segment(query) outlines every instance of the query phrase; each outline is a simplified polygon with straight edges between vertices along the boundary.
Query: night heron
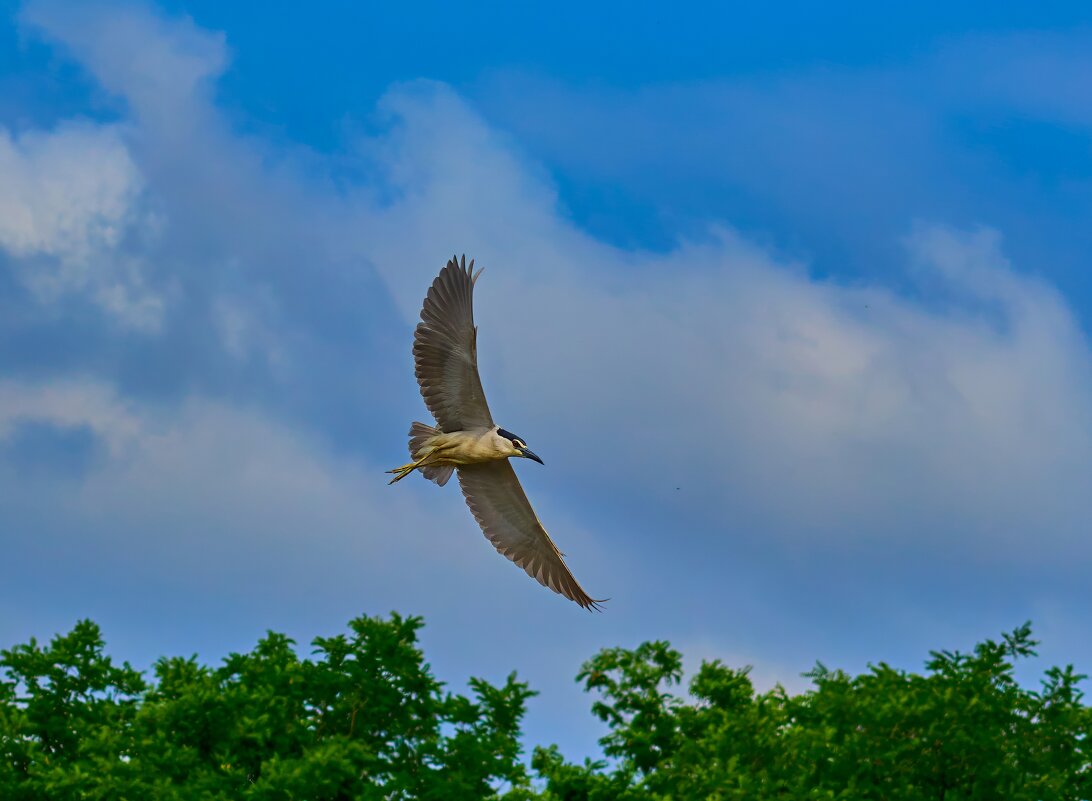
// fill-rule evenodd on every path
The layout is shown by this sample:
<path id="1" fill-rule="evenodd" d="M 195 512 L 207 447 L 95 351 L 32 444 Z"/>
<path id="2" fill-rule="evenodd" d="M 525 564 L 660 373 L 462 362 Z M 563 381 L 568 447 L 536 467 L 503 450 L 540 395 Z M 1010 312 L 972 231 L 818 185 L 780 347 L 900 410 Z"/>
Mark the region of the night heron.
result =
<path id="1" fill-rule="evenodd" d="M 542 584 L 587 609 L 598 609 L 601 602 L 591 598 L 579 585 L 533 510 L 508 458 L 517 456 L 543 463 L 521 438 L 494 424 L 486 401 L 477 368 L 476 337 L 472 303 L 473 287 L 481 271 L 475 275 L 473 259 L 468 267 L 464 256 L 461 262 L 452 257 L 434 281 L 424 301 L 419 324 L 415 331 L 413 351 L 416 376 L 426 405 L 438 424 L 437 428 L 416 421 L 409 430 L 411 462 L 389 472 L 395 474 L 392 484 L 416 470 L 442 487 L 456 470 L 467 504 L 487 538 L 497 550 Z"/>

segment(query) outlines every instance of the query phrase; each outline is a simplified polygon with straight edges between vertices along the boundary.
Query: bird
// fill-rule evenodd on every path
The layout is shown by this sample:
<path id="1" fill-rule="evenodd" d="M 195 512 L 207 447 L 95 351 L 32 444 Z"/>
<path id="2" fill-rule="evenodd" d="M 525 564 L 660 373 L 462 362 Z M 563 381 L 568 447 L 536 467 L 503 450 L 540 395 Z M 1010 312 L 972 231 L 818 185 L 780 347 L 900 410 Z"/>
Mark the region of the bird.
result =
<path id="1" fill-rule="evenodd" d="M 450 259 L 433 282 L 425 298 L 413 342 L 415 373 L 424 402 L 438 425 L 413 422 L 409 431 L 410 462 L 387 472 L 395 474 L 388 484 L 394 484 L 415 471 L 442 487 L 456 471 L 465 502 L 488 540 L 498 551 L 546 587 L 588 610 L 600 610 L 605 599 L 593 599 L 580 585 L 534 511 L 509 460 L 520 457 L 544 464 L 543 460 L 528 447 L 524 439 L 495 424 L 486 401 L 477 366 L 477 331 L 473 315 L 473 290 L 482 270 L 474 271 L 474 259 L 467 265 L 465 256 Z"/>

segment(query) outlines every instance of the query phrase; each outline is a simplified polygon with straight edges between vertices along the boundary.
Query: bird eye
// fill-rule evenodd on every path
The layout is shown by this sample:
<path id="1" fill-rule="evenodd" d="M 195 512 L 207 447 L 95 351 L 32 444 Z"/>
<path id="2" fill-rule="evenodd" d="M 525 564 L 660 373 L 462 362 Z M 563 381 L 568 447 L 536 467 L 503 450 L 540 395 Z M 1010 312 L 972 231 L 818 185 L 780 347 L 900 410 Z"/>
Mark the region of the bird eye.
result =
<path id="1" fill-rule="evenodd" d="M 515 447 L 520 448 L 524 448 L 527 446 L 521 440 L 515 439 L 517 440 L 513 440 Z"/>

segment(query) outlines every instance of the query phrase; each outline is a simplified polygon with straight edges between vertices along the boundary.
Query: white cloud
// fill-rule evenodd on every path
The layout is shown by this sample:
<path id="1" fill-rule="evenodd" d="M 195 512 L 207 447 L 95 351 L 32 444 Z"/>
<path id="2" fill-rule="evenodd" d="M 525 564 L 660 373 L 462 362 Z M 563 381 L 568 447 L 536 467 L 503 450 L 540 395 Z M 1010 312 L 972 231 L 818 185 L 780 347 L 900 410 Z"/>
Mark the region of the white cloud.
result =
<path id="1" fill-rule="evenodd" d="M 117 126 L 70 123 L 51 131 L 28 131 L 16 136 L 0 127 L 0 247 L 14 258 L 20 277 L 42 302 L 52 302 L 68 293 L 87 293 L 96 304 L 127 326 L 153 330 L 158 326 L 163 301 L 145 287 L 142 261 L 122 248 L 124 237 L 135 223 L 153 227 L 154 219 L 139 207 L 144 182 Z"/>
<path id="2" fill-rule="evenodd" d="M 86 425 L 108 446 L 111 453 L 120 455 L 139 432 L 140 425 L 131 405 L 117 398 L 113 392 L 101 384 L 84 382 L 65 382 L 54 384 L 30 385 L 4 380 L 0 385 L 0 438 L 9 435 L 15 425 L 26 420 L 35 420 L 68 428 Z"/>
<path id="3" fill-rule="evenodd" d="M 906 243 L 925 292 L 922 298 L 898 295 L 880 286 L 854 286 L 814 279 L 798 265 L 785 264 L 727 230 L 714 231 L 710 244 L 683 243 L 666 255 L 624 252 L 596 241 L 563 219 L 550 185 L 447 88 L 426 85 L 398 91 L 385 105 L 398 115 L 388 139 L 373 147 L 394 157 L 395 202 L 360 210 L 357 242 L 381 270 L 408 320 L 414 318 L 425 287 L 447 252 L 467 250 L 487 269 L 478 287 L 481 360 L 500 420 L 518 430 L 549 432 L 556 446 L 594 436 L 596 446 L 572 445 L 566 455 L 585 482 L 636 488 L 665 504 L 679 503 L 672 490 L 681 482 L 688 486 L 687 506 L 725 509 L 726 520 L 788 543 L 816 548 L 882 538 L 899 547 L 932 548 L 943 542 L 985 559 L 1026 560 L 1028 534 L 1092 558 L 1082 533 L 1092 505 L 1085 490 L 1092 475 L 1092 373 L 1088 345 L 1063 298 L 1043 282 L 1019 273 L 1003 258 L 997 233 L 920 226 Z"/>
<path id="4" fill-rule="evenodd" d="M 466 251 L 487 269 L 479 288 L 482 364 L 499 419 L 517 430 L 548 432 L 573 475 L 594 486 L 639 492 L 690 521 L 704 509 L 726 508 L 722 525 L 761 533 L 782 547 L 843 547 L 878 538 L 912 549 L 952 542 L 988 558 L 1022 559 L 1029 529 L 1057 545 L 1079 547 L 1092 452 L 1092 395 L 1087 344 L 1062 297 L 1007 264 L 995 233 L 922 226 L 907 240 L 927 301 L 883 288 L 818 280 L 720 226 L 702 243 L 683 242 L 667 254 L 631 252 L 601 243 L 565 218 L 550 178 L 444 85 L 422 82 L 395 87 L 380 106 L 390 126 L 385 135 L 362 143 L 360 156 L 379 169 L 380 180 L 341 192 L 304 178 L 288 155 L 265 167 L 263 145 L 232 135 L 200 87 L 224 67 L 223 37 L 147 14 L 99 13 L 85 25 L 33 5 L 27 18 L 67 44 L 107 86 L 131 101 L 141 156 L 160 196 L 172 198 L 177 237 L 205 241 L 202 259 L 224 266 L 226 291 L 210 281 L 210 318 L 225 350 L 240 359 L 259 352 L 273 368 L 291 361 L 291 344 L 277 338 L 291 314 L 276 274 L 263 268 L 276 251 L 298 252 L 314 263 L 375 264 L 408 324 L 415 318 L 426 286 L 449 253 Z M 163 91 L 146 93 L 141 59 L 162 64 Z M 134 63 L 116 61 L 110 53 L 135 38 L 147 40 Z M 195 127 L 182 142 L 169 121 L 177 116 Z M 250 305 L 238 286 L 259 286 Z M 113 46 L 100 45 L 93 32 L 103 30 Z M 577 445 L 598 437 L 602 449 Z"/>
<path id="5" fill-rule="evenodd" d="M 16 256 L 43 254 L 57 257 L 66 264 L 85 264 L 98 249 L 117 245 L 131 213 L 131 206 L 140 189 L 140 177 L 116 129 L 89 125 L 69 125 L 49 133 L 31 130 L 14 139 L 7 130 L 0 130 L 0 245 Z"/>
<path id="6" fill-rule="evenodd" d="M 90 380 L 43 384 L 0 381 L 0 443 L 26 422 L 89 430 L 104 449 L 77 486 L 44 488 L 0 463 L 3 505 L 9 524 L 31 509 L 54 517 L 58 547 L 71 547 L 82 531 L 95 531 L 101 555 L 96 568 L 110 573 L 134 549 L 144 556 L 143 570 L 195 586 L 232 576 L 252 576 L 256 568 L 281 576 L 325 569 L 331 576 L 360 578 L 361 603 L 375 596 L 367 584 L 389 586 L 388 562 L 415 563 L 422 578 L 453 574 L 452 585 L 468 582 L 487 556 L 459 499 L 419 497 L 387 487 L 381 466 L 333 457 L 316 441 L 257 412 L 201 398 L 168 407 L 122 399 L 110 386 Z M 463 528 L 464 537 L 436 536 L 434 532 Z M 403 591 L 420 588 L 415 579 L 403 578 Z"/>
<path id="7" fill-rule="evenodd" d="M 23 6 L 20 18 L 25 27 L 42 32 L 65 48 L 92 73 L 105 89 L 125 98 L 134 112 L 147 125 L 167 125 L 179 138 L 189 134 L 190 124 L 201 125 L 205 120 L 191 118 L 190 114 L 203 108 L 204 98 L 198 96 L 227 65 L 227 53 L 223 35 L 197 28 L 188 17 L 168 19 L 139 4 L 94 1 L 73 3 L 56 0 L 36 0 Z"/>

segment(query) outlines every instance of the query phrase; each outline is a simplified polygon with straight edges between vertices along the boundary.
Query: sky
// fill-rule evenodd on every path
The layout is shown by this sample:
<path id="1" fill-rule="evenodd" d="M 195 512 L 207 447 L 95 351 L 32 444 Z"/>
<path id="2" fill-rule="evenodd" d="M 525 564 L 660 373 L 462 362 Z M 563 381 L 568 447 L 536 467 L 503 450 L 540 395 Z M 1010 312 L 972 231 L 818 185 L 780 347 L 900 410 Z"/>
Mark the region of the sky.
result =
<path id="1" fill-rule="evenodd" d="M 601 730 L 573 676 L 598 648 L 667 638 L 694 668 L 703 658 L 751 668 L 757 686 L 803 690 L 815 661 L 857 672 L 878 661 L 919 670 L 930 649 L 965 648 L 1031 620 L 1042 645 L 1025 678 L 1055 663 L 1092 669 L 1086 619 L 1092 600 L 1092 349 L 1092 21 L 1080 4 L 923 3 L 897 10 L 873 3 L 481 5 L 344 3 L 77 2 L 0 2 L 0 647 L 52 635 L 89 616 L 103 627 L 110 652 L 144 668 L 166 653 L 214 661 L 276 629 L 301 642 L 338 632 L 357 614 L 422 614 L 429 663 L 456 690 L 472 675 L 500 681 L 513 669 L 539 691 L 526 716 L 527 744 L 558 743 L 571 759 L 595 753 Z M 453 252 L 476 258 L 479 361 L 494 417 L 546 460 L 516 466 L 536 509 L 586 590 L 611 601 L 594 615 L 545 590 L 491 550 L 452 483 L 442 489 L 416 477 L 389 488 L 383 471 L 404 462 L 409 422 L 428 419 L 412 373 L 411 336 L 427 286 Z"/>

